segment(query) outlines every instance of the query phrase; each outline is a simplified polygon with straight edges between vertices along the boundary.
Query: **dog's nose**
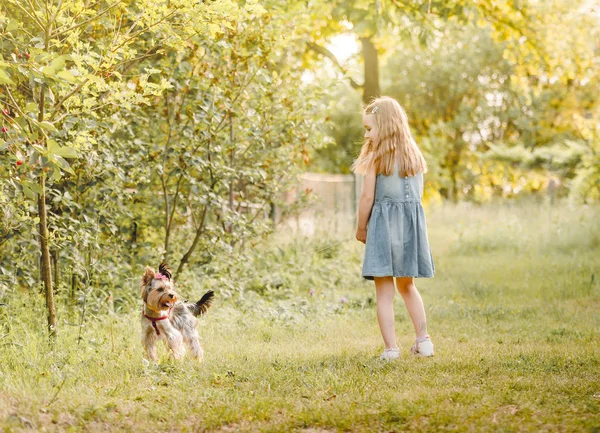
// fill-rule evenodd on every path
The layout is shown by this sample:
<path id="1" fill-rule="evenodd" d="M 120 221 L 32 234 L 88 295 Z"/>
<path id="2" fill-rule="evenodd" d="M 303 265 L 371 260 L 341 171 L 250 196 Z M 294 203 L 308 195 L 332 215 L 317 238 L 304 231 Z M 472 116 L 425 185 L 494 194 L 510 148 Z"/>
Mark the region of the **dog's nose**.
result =
<path id="1" fill-rule="evenodd" d="M 169 299 L 173 299 L 174 297 L 174 295 L 172 294 L 170 294 L 168 295 Z"/>

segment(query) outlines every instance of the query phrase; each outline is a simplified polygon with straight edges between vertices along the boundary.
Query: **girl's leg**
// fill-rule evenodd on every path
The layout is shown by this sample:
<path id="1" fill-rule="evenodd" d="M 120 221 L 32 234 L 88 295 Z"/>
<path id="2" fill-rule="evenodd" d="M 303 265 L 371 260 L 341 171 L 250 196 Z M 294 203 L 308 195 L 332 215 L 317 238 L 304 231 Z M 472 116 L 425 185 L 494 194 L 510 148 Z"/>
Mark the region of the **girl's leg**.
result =
<path id="1" fill-rule="evenodd" d="M 416 332 L 416 339 L 427 336 L 427 325 L 424 307 L 422 299 L 414 283 L 414 278 L 410 277 L 400 277 L 396 279 L 396 285 L 397 289 L 404 301 Z"/>
<path id="2" fill-rule="evenodd" d="M 379 325 L 386 349 L 395 349 L 398 347 L 396 341 L 393 303 L 395 292 L 393 277 L 375 277 L 374 279 L 376 288 L 377 302 L 377 316 Z"/>

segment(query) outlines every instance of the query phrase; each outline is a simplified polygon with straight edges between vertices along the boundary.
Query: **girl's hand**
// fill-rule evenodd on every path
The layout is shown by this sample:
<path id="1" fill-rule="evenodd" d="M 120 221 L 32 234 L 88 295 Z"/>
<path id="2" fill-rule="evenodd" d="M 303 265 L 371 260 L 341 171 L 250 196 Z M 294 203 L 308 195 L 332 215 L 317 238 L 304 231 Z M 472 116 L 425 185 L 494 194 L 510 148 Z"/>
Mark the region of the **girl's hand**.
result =
<path id="1" fill-rule="evenodd" d="M 367 230 L 365 229 L 363 229 L 357 228 L 356 235 L 356 239 L 364 244 L 366 243 Z"/>

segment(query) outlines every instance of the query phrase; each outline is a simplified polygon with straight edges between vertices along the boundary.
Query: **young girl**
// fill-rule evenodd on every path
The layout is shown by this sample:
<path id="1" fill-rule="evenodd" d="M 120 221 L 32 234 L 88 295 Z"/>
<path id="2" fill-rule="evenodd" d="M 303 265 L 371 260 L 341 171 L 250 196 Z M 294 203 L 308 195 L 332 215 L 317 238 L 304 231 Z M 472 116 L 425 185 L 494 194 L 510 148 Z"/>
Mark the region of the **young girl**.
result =
<path id="1" fill-rule="evenodd" d="M 432 356 L 434 352 L 433 344 L 428 334 L 424 306 L 421 297 L 414 284 L 414 277 L 429 278 L 434 277 L 434 267 L 427 236 L 425 215 L 421 203 L 423 188 L 423 173 L 427 171 L 427 165 L 410 131 L 406 113 L 396 100 L 388 97 L 379 97 L 364 108 L 363 119 L 365 141 L 360 154 L 353 166 L 354 171 L 365 175 L 362 193 L 360 199 L 356 239 L 366 244 L 362 274 L 364 278 L 375 281 L 377 301 L 377 316 L 385 347 L 381 359 L 397 359 L 400 354 L 395 335 L 393 302 L 396 288 L 403 298 L 416 331 L 416 342 L 410 351 L 417 356 Z"/>

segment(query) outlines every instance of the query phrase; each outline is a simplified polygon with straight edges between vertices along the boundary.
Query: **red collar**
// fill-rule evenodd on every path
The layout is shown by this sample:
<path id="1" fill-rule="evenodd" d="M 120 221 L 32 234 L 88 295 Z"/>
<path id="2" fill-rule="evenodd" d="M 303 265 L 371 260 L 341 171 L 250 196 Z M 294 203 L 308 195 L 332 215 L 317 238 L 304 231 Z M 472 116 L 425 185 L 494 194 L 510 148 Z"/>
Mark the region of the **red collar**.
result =
<path id="1" fill-rule="evenodd" d="M 159 321 L 164 320 L 169 318 L 172 308 L 168 309 L 168 313 L 166 316 L 158 317 L 158 318 L 147 316 L 144 311 L 145 311 L 145 307 L 143 307 L 143 311 L 142 312 L 143 316 L 152 322 L 152 325 L 155 330 L 157 334 L 157 336 L 161 336 L 159 330 L 156 325 L 156 322 Z"/>

